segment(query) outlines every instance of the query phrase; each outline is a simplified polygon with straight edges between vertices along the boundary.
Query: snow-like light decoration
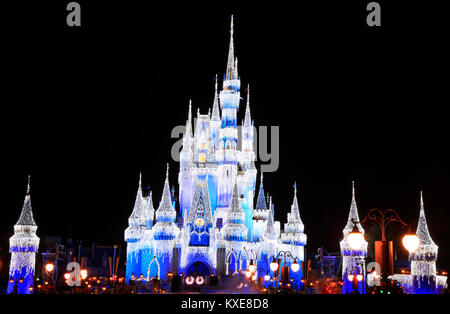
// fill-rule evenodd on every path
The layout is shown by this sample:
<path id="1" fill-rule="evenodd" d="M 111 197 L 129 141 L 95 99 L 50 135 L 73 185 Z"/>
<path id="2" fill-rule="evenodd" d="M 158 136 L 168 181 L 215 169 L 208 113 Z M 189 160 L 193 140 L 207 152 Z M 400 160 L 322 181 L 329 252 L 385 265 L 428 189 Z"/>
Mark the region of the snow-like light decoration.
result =
<path id="1" fill-rule="evenodd" d="M 28 288 L 33 287 L 36 255 L 39 245 L 39 239 L 36 234 L 37 226 L 33 217 L 30 194 L 30 177 L 29 175 L 26 195 L 20 217 L 14 227 L 14 234 L 10 239 L 10 247 L 11 259 L 9 273 L 10 280 L 8 283 L 7 293 L 14 293 L 25 294 L 29 294 L 33 292 Z"/>
<path id="2" fill-rule="evenodd" d="M 190 101 L 180 155 L 180 169 L 178 177 L 178 209 L 174 195 L 170 194 L 167 171 L 162 198 L 157 210 L 153 209 L 151 192 L 146 200 L 142 194 L 140 178 L 135 204 L 125 232 L 125 239 L 127 243 L 127 258 L 126 283 L 133 276 L 150 273 L 152 277 L 158 272 L 164 281 L 169 273 L 184 273 L 187 277 L 199 269 L 203 278 L 212 274 L 223 273 L 233 275 L 240 274 L 248 268 L 251 259 L 257 268 L 257 276 L 263 276 L 270 272 L 269 266 L 271 259 L 281 251 L 290 251 L 294 257 L 285 261 L 290 268 L 296 258 L 299 264 L 304 258 L 304 248 L 306 237 L 301 219 L 295 187 L 292 206 L 283 231 L 279 221 L 274 221 L 274 206 L 272 201 L 268 208 L 264 195 L 263 178 L 261 173 L 261 182 L 255 204 L 257 171 L 255 167 L 254 136 L 254 123 L 251 116 L 249 86 L 247 90 L 247 99 L 241 132 L 238 132 L 237 117 L 241 96 L 241 82 L 238 73 L 238 64 L 234 51 L 232 21 L 230 31 L 230 45 L 226 70 L 221 91 L 218 90 L 218 81 L 216 77 L 212 111 L 202 115 L 197 108 L 196 120 L 192 118 L 192 101 Z M 300 269 L 294 280 L 300 283 L 301 273 Z M 155 260 L 161 268 L 156 267 Z M 243 140 L 239 144 L 238 137 Z"/>
<path id="3" fill-rule="evenodd" d="M 418 224 L 416 233 L 420 241 L 417 249 L 408 255 L 411 262 L 411 274 L 396 274 L 388 277 L 389 279 L 394 280 L 401 284 L 407 293 L 428 294 L 438 293 L 443 289 L 447 288 L 447 276 L 436 276 L 436 263 L 438 252 L 438 246 L 435 244 L 430 235 L 425 215 L 423 196 L 422 191 L 420 194 L 420 210 Z"/>

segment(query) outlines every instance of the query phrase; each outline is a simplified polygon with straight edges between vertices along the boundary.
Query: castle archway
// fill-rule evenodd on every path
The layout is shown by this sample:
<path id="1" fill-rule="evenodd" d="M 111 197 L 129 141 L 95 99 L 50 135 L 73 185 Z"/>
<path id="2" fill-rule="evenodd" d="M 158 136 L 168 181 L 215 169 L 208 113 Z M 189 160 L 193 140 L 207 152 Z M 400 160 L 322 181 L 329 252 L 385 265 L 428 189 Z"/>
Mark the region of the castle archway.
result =
<path id="1" fill-rule="evenodd" d="M 202 277 L 208 276 L 214 273 L 214 271 L 209 263 L 203 260 L 198 260 L 191 262 L 186 268 L 186 276 L 195 275 L 199 275 L 204 276 Z"/>

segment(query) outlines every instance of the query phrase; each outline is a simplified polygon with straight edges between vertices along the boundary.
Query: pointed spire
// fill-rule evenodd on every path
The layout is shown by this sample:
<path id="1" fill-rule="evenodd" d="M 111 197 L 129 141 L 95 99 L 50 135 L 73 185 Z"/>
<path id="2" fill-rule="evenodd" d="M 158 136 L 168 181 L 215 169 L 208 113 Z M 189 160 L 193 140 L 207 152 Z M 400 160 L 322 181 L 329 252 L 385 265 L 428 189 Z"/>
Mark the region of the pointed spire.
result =
<path id="1" fill-rule="evenodd" d="M 32 176 L 28 175 L 28 179 L 27 188 L 26 195 L 30 195 L 30 183 L 31 177 Z"/>
<path id="2" fill-rule="evenodd" d="M 299 207 L 297 197 L 297 186 L 295 181 L 294 186 L 294 197 L 293 202 L 291 208 L 291 217 L 293 218 L 294 222 L 302 224 L 301 217 L 300 219 Z"/>
<path id="3" fill-rule="evenodd" d="M 264 194 L 263 181 L 263 172 L 261 172 L 260 183 L 260 187 L 259 191 L 256 205 L 256 209 L 266 210 L 267 208 L 267 206 Z"/>
<path id="4" fill-rule="evenodd" d="M 355 188 L 354 181 L 352 181 L 352 202 L 356 202 L 355 197 Z"/>
<path id="5" fill-rule="evenodd" d="M 220 121 L 220 114 L 218 100 L 218 90 L 217 92 L 218 86 L 218 82 L 217 75 L 216 73 L 215 84 L 215 91 L 214 96 L 213 109 L 212 113 L 211 120 L 216 121 Z"/>
<path id="6" fill-rule="evenodd" d="M 234 182 L 234 186 L 233 190 L 232 197 L 227 213 L 227 220 L 228 222 L 233 221 L 233 222 L 238 221 L 242 221 L 242 224 L 245 218 L 245 214 L 240 203 L 238 190 L 237 179 L 235 179 Z"/>
<path id="7" fill-rule="evenodd" d="M 167 163 L 166 177 L 165 180 L 163 192 L 160 204 L 158 209 L 156 213 L 157 219 L 157 220 L 161 220 L 162 217 L 165 221 L 171 221 L 175 220 L 176 212 L 173 206 L 172 200 L 169 183 L 169 164 Z"/>
<path id="8" fill-rule="evenodd" d="M 252 126 L 251 123 L 250 104 L 250 99 L 249 101 L 250 93 L 250 87 L 248 83 L 247 92 L 247 103 L 245 115 L 245 118 L 243 126 L 246 127 L 250 127 Z"/>
<path id="9" fill-rule="evenodd" d="M 142 194 L 142 176 L 140 171 L 139 176 L 139 182 L 134 207 L 132 213 L 129 219 L 130 224 L 134 222 L 131 220 L 137 220 L 135 219 L 143 218 L 144 206 Z"/>
<path id="10" fill-rule="evenodd" d="M 188 119 L 186 125 L 186 137 L 192 137 L 192 101 L 190 98 L 189 103 Z"/>
<path id="11" fill-rule="evenodd" d="M 30 176 L 28 176 L 27 190 L 21 214 L 16 224 L 16 226 L 28 226 L 26 225 L 36 226 L 33 216 L 31 203 L 30 192 Z"/>
<path id="12" fill-rule="evenodd" d="M 431 237 L 429 232 L 425 215 L 424 209 L 423 194 L 421 190 L 420 195 L 420 211 L 418 224 L 416 233 L 418 237 L 419 237 L 421 241 L 421 245 L 427 245 L 436 246 Z"/>
<path id="13" fill-rule="evenodd" d="M 276 236 L 277 237 L 274 225 L 274 215 L 272 202 L 272 198 L 270 197 L 269 203 L 269 207 L 270 209 L 268 218 L 265 231 L 264 233 L 264 237 L 269 240 L 276 240 Z"/>
<path id="14" fill-rule="evenodd" d="M 234 49 L 233 34 L 234 30 L 233 19 L 233 15 L 231 15 L 230 35 L 230 41 L 228 57 L 226 75 L 226 80 L 230 80 L 234 79 L 234 53 Z"/>
<path id="15" fill-rule="evenodd" d="M 345 236 L 353 230 L 354 224 L 352 220 L 357 222 L 356 225 L 359 231 L 364 234 L 364 230 L 361 225 L 358 212 L 355 195 L 355 185 L 353 180 L 352 183 L 352 197 L 351 206 L 349 214 L 347 223 L 343 231 L 344 235 Z"/>

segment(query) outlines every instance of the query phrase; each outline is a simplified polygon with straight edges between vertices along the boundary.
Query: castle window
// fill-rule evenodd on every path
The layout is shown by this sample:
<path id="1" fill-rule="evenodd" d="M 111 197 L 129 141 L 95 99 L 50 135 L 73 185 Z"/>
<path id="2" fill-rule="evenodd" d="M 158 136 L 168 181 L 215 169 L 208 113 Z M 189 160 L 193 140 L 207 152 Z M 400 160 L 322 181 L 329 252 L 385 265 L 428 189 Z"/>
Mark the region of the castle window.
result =
<path id="1" fill-rule="evenodd" d="M 206 148 L 206 144 L 205 143 L 201 143 L 200 145 L 200 149 L 203 150 L 207 149 Z"/>
<path id="2" fill-rule="evenodd" d="M 205 153 L 200 153 L 198 159 L 198 161 L 204 163 L 206 161 L 206 157 Z"/>
<path id="3" fill-rule="evenodd" d="M 229 150 L 231 147 L 230 141 L 227 141 L 226 144 L 226 150 Z"/>

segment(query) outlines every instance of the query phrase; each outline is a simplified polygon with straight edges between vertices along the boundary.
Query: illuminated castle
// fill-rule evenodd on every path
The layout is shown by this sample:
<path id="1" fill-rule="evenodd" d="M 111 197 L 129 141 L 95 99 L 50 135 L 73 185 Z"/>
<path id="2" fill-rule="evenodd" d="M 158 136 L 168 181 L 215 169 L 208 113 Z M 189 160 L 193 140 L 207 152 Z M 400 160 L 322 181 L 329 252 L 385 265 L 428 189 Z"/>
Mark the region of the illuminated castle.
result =
<path id="1" fill-rule="evenodd" d="M 129 220 L 129 225 L 125 232 L 127 248 L 126 282 L 134 275 L 148 280 L 156 276 L 163 279 L 167 278 L 168 273 L 189 275 L 196 272 L 202 275 L 221 274 L 231 275 L 242 274 L 251 262 L 256 266 L 258 278 L 273 274 L 269 265 L 280 251 L 288 251 L 294 256 L 286 259 L 286 267 L 295 261 L 299 263 L 304 260 L 304 248 L 307 236 L 303 233 L 304 227 L 300 217 L 296 188 L 294 189 L 292 205 L 283 231 L 278 221 L 274 221 L 274 207 L 271 200 L 265 198 L 263 186 L 263 174 L 260 175 L 259 193 L 256 198 L 256 187 L 257 171 L 255 167 L 254 136 L 254 123 L 251 118 L 249 95 L 248 91 L 244 120 L 242 124 L 242 147 L 238 148 L 238 137 L 237 114 L 239 108 L 241 82 L 238 73 L 238 62 L 234 55 L 233 32 L 233 19 L 231 19 L 230 44 L 226 72 L 224 77 L 222 90 L 218 93 L 216 82 L 212 113 L 204 114 L 198 113 L 194 129 L 190 104 L 180 157 L 178 214 L 176 210 L 176 203 L 170 190 L 168 177 L 169 165 L 167 169 L 162 198 L 156 211 L 153 207 L 152 193 L 144 198 L 140 181 L 134 208 Z M 301 286 L 301 269 L 297 273 L 290 272 L 289 279 L 293 280 L 294 285 Z"/>

